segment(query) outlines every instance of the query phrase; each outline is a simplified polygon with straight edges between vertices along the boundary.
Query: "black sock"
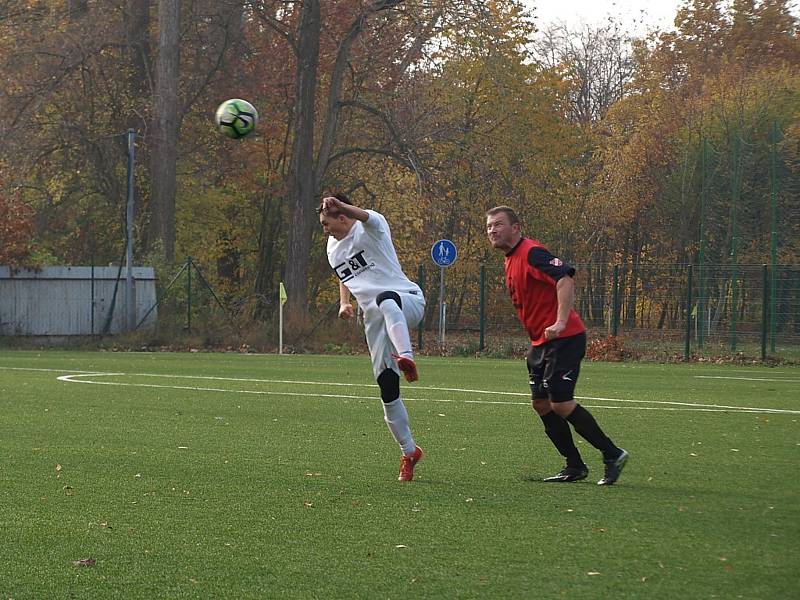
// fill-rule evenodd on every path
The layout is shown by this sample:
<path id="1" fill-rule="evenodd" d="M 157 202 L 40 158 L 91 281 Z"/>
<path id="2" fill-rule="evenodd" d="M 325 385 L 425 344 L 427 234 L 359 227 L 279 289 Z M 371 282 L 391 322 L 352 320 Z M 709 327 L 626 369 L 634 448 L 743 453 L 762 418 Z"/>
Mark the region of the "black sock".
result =
<path id="1" fill-rule="evenodd" d="M 545 432 L 561 455 L 565 457 L 568 467 L 576 468 L 580 468 L 585 466 L 578 450 L 574 443 L 569 425 L 563 418 L 553 411 L 551 411 L 546 414 L 540 416 L 545 428 Z"/>
<path id="2" fill-rule="evenodd" d="M 589 442 L 593 446 L 603 453 L 604 460 L 612 460 L 619 457 L 621 451 L 604 433 L 591 413 L 578 403 L 575 408 L 565 419 L 574 426 L 576 432 Z"/>

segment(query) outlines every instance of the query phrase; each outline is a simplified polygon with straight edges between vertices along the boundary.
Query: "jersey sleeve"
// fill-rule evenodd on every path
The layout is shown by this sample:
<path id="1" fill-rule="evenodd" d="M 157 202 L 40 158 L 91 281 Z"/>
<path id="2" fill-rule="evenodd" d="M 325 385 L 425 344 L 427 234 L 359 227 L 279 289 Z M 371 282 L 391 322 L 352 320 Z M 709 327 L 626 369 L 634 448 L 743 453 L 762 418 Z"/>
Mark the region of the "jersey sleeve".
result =
<path id="1" fill-rule="evenodd" d="M 566 276 L 574 277 L 575 273 L 575 269 L 570 265 L 562 261 L 550 253 L 547 249 L 540 247 L 532 247 L 528 254 L 528 263 L 533 267 L 551 277 L 555 282 Z"/>
<path id="2" fill-rule="evenodd" d="M 375 211 L 367 209 L 366 211 L 370 217 L 363 223 L 364 230 L 370 235 L 374 237 L 379 237 L 386 234 L 389 230 L 387 221 L 383 215 Z"/>

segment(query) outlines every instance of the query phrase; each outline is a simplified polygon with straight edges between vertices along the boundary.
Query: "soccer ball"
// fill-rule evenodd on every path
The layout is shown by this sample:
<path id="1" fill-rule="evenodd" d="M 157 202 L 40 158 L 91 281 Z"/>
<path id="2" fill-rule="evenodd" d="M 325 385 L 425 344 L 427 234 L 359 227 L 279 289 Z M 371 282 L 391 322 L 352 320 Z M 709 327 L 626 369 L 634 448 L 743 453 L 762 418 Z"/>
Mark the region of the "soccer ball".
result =
<path id="1" fill-rule="evenodd" d="M 215 121 L 219 130 L 227 136 L 236 139 L 244 137 L 252 132 L 255 128 L 258 122 L 258 114 L 254 106 L 245 100 L 239 99 L 229 99 L 222 103 L 218 108 L 215 115 Z"/>

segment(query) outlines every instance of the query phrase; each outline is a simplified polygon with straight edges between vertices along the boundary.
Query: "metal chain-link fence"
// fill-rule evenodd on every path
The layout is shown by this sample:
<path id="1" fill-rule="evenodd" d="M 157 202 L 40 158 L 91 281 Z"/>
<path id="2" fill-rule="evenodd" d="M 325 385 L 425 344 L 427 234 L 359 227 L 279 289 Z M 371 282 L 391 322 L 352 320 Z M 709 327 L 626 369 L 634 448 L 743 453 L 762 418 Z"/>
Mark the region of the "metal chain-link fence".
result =
<path id="1" fill-rule="evenodd" d="M 594 337 L 623 336 L 627 343 L 663 353 L 687 356 L 720 353 L 793 358 L 800 356 L 800 265 L 780 265 L 773 270 L 767 265 L 655 265 L 576 264 L 576 308 Z M 447 268 L 445 275 L 445 346 L 460 345 L 464 350 L 489 351 L 524 341 L 525 337 L 505 289 L 502 266 L 463 263 Z M 420 266 L 417 277 L 422 280 L 428 302 L 425 320 L 417 338 L 424 344 L 441 345 L 439 268 Z"/>

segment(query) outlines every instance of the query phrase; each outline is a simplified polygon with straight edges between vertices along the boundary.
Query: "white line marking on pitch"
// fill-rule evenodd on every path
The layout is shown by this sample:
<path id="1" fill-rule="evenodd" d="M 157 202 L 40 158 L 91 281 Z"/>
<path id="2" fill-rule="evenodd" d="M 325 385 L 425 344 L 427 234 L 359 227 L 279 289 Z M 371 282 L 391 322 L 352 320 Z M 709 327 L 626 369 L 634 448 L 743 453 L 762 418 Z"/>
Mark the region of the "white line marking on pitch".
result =
<path id="1" fill-rule="evenodd" d="M 168 389 L 261 395 L 267 395 L 372 400 L 374 396 L 367 396 L 258 390 L 234 390 L 223 388 L 135 383 L 84 380 L 88 377 L 128 376 L 169 378 L 174 379 L 191 379 L 290 384 L 297 385 L 331 385 L 325 382 L 220 377 L 185 375 L 106 373 L 81 372 L 76 374 L 59 376 L 57 379 L 64 382 L 103 385 Z M 594 401 L 645 404 L 652 404 L 660 406 L 641 407 L 637 406 L 618 407 L 591 405 L 592 408 L 655 410 L 754 413 L 781 414 L 800 414 L 800 411 L 755 407 L 748 407 L 668 401 L 633 400 L 612 398 L 575 396 L 577 399 Z M 464 400 L 405 397 L 409 400 L 448 403 L 517 405 L 528 405 L 528 402 L 493 401 L 489 400 Z M 529 395 L 516 392 L 501 392 L 460 388 L 442 388 L 430 386 L 420 386 L 416 389 L 522 396 Z M 340 386 L 376 388 L 375 384 L 361 384 L 335 383 Z"/>
<path id="2" fill-rule="evenodd" d="M 745 377 L 723 376 L 715 376 L 695 375 L 694 378 L 701 379 L 735 380 L 750 381 L 780 382 L 800 383 L 800 379 L 771 378 L 749 378 Z"/>
<path id="3" fill-rule="evenodd" d="M 768 374 L 773 375 L 788 374 L 792 374 L 791 371 L 768 369 L 726 369 L 727 372 L 734 373 L 757 374 Z M 704 367 L 700 367 L 701 369 Z"/>

